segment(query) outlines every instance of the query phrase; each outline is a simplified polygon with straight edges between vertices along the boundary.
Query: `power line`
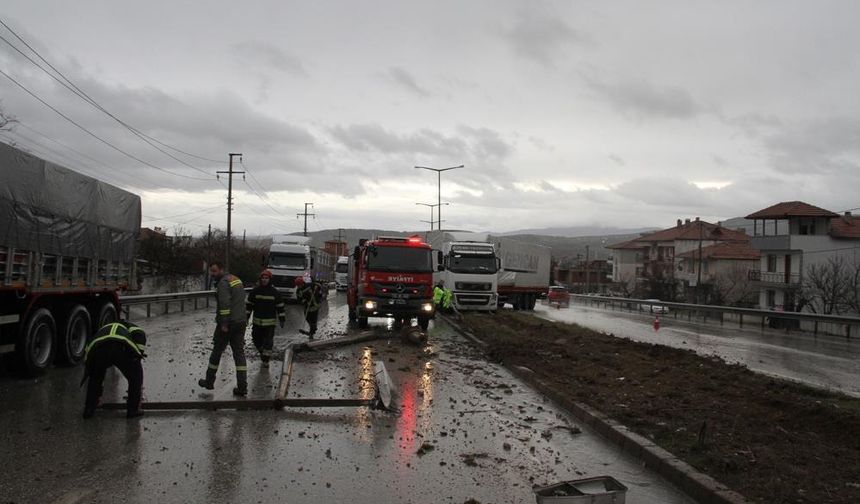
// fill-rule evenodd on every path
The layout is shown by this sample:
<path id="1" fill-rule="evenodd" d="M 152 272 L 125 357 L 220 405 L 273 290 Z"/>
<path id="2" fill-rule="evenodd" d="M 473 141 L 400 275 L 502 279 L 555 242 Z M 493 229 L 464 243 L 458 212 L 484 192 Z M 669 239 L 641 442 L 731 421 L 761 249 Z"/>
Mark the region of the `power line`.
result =
<path id="1" fill-rule="evenodd" d="M 208 178 L 195 177 L 172 172 L 143 160 L 114 145 L 92 132 L 63 113 L 48 103 L 43 99 L 19 82 L 0 68 L 0 73 L 38 101 L 75 126 L 96 139 L 118 152 L 144 165 L 172 175 L 195 180 L 212 180 Z"/>
<path id="2" fill-rule="evenodd" d="M 193 154 L 172 146 L 140 131 L 136 128 L 123 121 L 108 111 L 100 104 L 81 89 L 45 58 L 1 19 L 0 23 L 44 63 L 64 80 L 61 80 L 38 63 L 1 35 L 0 39 L 48 75 L 82 99 L 110 117 L 157 150 L 186 166 L 205 174 L 209 173 L 176 157 L 153 144 L 154 142 L 177 152 L 206 161 L 224 164 L 224 160 L 216 160 Z"/>
<path id="3" fill-rule="evenodd" d="M 214 206 L 179 214 L 163 217 L 143 216 L 145 220 L 154 221 L 164 220 L 168 220 L 179 217 L 183 217 L 194 214 L 199 213 L 203 213 L 210 212 L 217 209 L 221 209 L 221 204 L 219 204 Z"/>
<path id="4" fill-rule="evenodd" d="M 68 145 L 45 134 L 31 127 L 24 123 L 19 122 L 14 129 L 9 131 L 12 133 L 31 142 L 38 143 L 37 141 L 29 138 L 17 130 L 17 126 L 23 127 L 44 138 L 100 165 L 111 170 L 111 167 L 100 161 Z M 71 160 L 76 164 L 79 163 L 93 172 L 95 178 L 103 177 L 104 175 L 94 168 L 87 165 L 62 154 L 57 154 Z M 157 187 L 157 185 L 134 174 L 122 172 L 122 174 L 152 187 Z M 115 176 L 117 175 L 116 171 L 110 175 Z"/>

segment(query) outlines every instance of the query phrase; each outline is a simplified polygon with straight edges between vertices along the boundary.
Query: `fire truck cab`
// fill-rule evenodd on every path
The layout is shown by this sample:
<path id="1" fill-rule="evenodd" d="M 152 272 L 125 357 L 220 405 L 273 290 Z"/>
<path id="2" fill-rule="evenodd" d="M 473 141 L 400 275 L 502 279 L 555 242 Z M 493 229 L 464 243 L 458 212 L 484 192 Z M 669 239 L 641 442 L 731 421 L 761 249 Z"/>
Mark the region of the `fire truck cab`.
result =
<path id="1" fill-rule="evenodd" d="M 350 321 L 356 322 L 360 328 L 367 328 L 369 317 L 393 317 L 398 324 L 409 324 L 414 317 L 422 330 L 426 330 L 436 311 L 432 301 L 433 249 L 418 236 L 408 237 L 381 237 L 371 240 L 361 240 L 349 260 L 347 293 Z"/>

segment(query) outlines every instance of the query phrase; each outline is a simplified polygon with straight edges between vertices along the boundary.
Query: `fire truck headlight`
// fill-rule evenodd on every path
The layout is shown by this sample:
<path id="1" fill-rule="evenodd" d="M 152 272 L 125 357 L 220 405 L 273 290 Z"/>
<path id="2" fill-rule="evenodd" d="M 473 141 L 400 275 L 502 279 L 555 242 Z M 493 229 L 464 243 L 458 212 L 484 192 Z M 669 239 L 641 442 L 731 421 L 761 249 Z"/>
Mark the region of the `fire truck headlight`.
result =
<path id="1" fill-rule="evenodd" d="M 422 310 L 425 312 L 431 312 L 435 309 L 434 308 L 433 304 L 429 303 L 425 303 L 423 304 L 422 305 Z"/>
<path id="2" fill-rule="evenodd" d="M 371 300 L 365 302 L 364 308 L 369 311 L 375 311 L 377 307 L 377 303 L 374 301 L 369 301 Z"/>

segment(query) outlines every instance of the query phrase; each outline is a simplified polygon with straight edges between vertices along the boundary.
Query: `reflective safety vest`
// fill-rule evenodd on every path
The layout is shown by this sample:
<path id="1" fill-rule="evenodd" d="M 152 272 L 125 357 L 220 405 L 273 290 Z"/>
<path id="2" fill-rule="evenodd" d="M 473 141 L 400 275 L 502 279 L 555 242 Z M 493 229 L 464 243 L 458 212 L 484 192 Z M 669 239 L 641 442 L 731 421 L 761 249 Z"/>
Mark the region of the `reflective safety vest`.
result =
<path id="1" fill-rule="evenodd" d="M 275 287 L 271 285 L 265 286 L 257 286 L 248 294 L 246 302 L 246 320 L 253 312 L 253 325 L 263 327 L 271 327 L 275 326 L 278 319 L 282 320 L 286 320 L 285 304 L 280 293 Z"/>
<path id="2" fill-rule="evenodd" d="M 298 291 L 297 296 L 300 301 L 306 306 L 306 313 L 320 310 L 322 294 L 320 284 L 316 282 L 311 282 L 310 284 L 306 284 Z"/>
<path id="3" fill-rule="evenodd" d="M 453 294 L 452 290 L 448 289 L 444 289 L 444 291 L 442 299 L 442 304 L 443 308 L 447 309 L 451 308 L 452 298 L 453 298 Z"/>
<path id="4" fill-rule="evenodd" d="M 141 328 L 130 323 L 113 322 L 106 325 L 99 329 L 93 339 L 89 342 L 85 348 L 85 356 L 88 358 L 90 351 L 94 348 L 106 342 L 113 341 L 119 341 L 126 344 L 138 355 L 142 358 L 145 357 L 146 336 L 144 331 Z"/>
<path id="5" fill-rule="evenodd" d="M 435 286 L 433 292 L 433 300 L 434 304 L 438 305 L 441 304 L 444 297 L 444 293 L 445 293 L 444 289 L 438 286 Z"/>
<path id="6" fill-rule="evenodd" d="M 246 323 L 245 310 L 245 293 L 242 281 L 234 275 L 230 274 L 225 274 L 216 285 L 217 308 L 216 323 L 226 323 L 230 322 L 239 323 Z"/>

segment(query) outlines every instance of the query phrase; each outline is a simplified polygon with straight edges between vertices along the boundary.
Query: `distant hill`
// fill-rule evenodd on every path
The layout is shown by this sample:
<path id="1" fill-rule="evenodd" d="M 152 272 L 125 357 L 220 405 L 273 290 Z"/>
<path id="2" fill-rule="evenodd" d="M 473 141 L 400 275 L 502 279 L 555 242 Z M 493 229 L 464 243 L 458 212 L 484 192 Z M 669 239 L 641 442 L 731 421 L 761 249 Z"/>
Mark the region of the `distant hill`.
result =
<path id="1" fill-rule="evenodd" d="M 571 226 L 567 227 L 555 227 L 528 229 L 499 233 L 493 233 L 501 236 L 524 235 L 534 236 L 575 237 L 593 237 L 615 235 L 629 235 L 652 231 L 659 229 L 653 227 L 631 228 L 622 228 L 602 226 Z"/>

